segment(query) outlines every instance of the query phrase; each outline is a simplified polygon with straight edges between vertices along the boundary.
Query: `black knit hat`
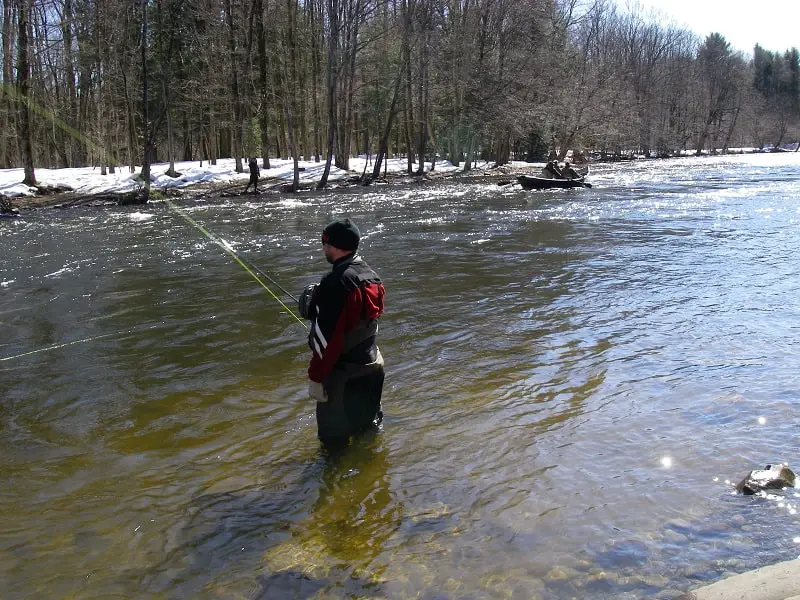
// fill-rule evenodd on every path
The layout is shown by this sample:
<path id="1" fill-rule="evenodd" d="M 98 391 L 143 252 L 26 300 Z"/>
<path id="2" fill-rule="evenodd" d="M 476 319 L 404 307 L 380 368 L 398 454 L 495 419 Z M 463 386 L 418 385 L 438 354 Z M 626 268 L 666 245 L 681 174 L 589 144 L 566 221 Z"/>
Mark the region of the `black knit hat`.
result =
<path id="1" fill-rule="evenodd" d="M 341 250 L 357 250 L 360 239 L 360 232 L 357 226 L 348 218 L 340 221 L 335 221 L 326 226 L 323 231 L 322 238 L 323 243 L 327 243 Z"/>

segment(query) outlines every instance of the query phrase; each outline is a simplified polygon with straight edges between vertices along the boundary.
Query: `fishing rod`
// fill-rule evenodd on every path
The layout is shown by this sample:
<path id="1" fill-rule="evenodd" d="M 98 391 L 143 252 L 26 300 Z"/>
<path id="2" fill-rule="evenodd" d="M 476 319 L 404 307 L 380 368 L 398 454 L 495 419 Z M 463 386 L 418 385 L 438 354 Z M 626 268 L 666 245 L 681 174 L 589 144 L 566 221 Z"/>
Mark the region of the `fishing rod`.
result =
<path id="1" fill-rule="evenodd" d="M 282 287 L 273 279 L 251 264 L 238 253 L 233 248 L 227 241 L 212 232 L 196 221 L 177 206 L 170 200 L 165 198 L 164 200 L 170 208 L 198 230 L 210 240 L 219 246 L 228 254 L 249 274 L 280 304 L 282 308 L 296 320 L 306 331 L 309 327 L 301 320 L 299 316 L 286 305 L 264 282 L 256 273 L 256 272 L 268 280 L 277 287 L 285 294 L 297 302 L 296 298 Z"/>
<path id="2" fill-rule="evenodd" d="M 239 253 L 239 258 L 249 267 L 254 271 L 271 282 L 273 284 L 288 297 L 294 301 L 294 302 L 298 302 L 298 298 L 285 289 L 274 279 L 260 269 L 250 261 L 246 259 Z"/>
<path id="3" fill-rule="evenodd" d="M 272 278 L 240 256 L 229 244 L 198 223 L 168 199 L 164 199 L 168 206 L 220 247 L 237 261 L 277 302 L 301 325 L 308 330 L 308 326 L 258 277 L 257 273 L 268 280 L 290 298 L 297 302 L 296 298 L 282 287 Z M 13 87 L 2 83 L 0 90 L 18 100 L 26 103 L 31 110 L 51 121 L 54 127 L 58 127 L 87 146 L 99 152 L 106 159 L 108 155 L 103 145 L 95 142 L 89 137 L 63 121 L 57 118 L 54 111 L 49 111 L 27 98 L 23 98 Z"/>

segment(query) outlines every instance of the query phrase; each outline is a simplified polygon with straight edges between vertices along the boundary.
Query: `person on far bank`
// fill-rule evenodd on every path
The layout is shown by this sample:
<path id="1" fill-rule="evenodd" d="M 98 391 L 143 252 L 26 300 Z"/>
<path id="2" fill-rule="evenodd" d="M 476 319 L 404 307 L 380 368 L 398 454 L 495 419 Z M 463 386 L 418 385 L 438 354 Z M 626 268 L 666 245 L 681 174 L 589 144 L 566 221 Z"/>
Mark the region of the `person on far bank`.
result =
<path id="1" fill-rule="evenodd" d="M 243 193 L 247 193 L 250 186 L 252 185 L 254 189 L 254 193 L 259 193 L 257 186 L 260 174 L 260 171 L 255 157 L 251 157 L 249 160 L 248 165 L 250 173 L 250 178 L 248 183 Z"/>
<path id="2" fill-rule="evenodd" d="M 318 283 L 306 287 L 299 300 L 300 315 L 312 321 L 308 341 L 312 354 L 308 370 L 310 398 L 316 401 L 316 417 L 319 440 L 330 450 L 348 445 L 350 436 L 361 433 L 380 424 L 383 418 L 381 399 L 384 380 L 384 362 L 376 341 L 379 318 L 383 312 L 385 290 L 381 279 L 357 252 L 360 240 L 359 228 L 349 219 L 332 222 L 324 228 L 321 238 L 323 253 L 333 269 Z"/>

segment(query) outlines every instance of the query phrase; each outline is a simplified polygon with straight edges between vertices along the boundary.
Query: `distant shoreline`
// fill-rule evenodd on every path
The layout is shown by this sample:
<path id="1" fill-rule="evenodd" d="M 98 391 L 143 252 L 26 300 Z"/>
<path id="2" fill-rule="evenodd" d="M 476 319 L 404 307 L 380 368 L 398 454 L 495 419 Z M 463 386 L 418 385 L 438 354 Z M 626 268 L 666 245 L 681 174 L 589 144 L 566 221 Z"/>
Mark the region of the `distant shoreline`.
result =
<path id="1" fill-rule="evenodd" d="M 331 181 L 324 190 L 315 190 L 315 182 L 303 182 L 299 193 L 316 195 L 360 190 L 387 185 L 403 185 L 448 179 L 462 180 L 473 183 L 497 183 L 510 176 L 528 173 L 537 166 L 544 165 L 544 160 L 525 163 L 516 162 L 498 166 L 483 166 L 466 171 L 449 169 L 442 171 L 426 171 L 424 175 L 410 174 L 404 171 L 390 171 L 369 186 L 362 185 L 359 172 L 351 170 L 346 178 Z M 27 212 L 44 209 L 90 206 L 104 207 L 131 204 L 137 191 L 103 191 L 92 193 L 82 193 L 42 184 L 42 193 L 34 195 L 0 196 L 22 216 Z M 191 183 L 180 187 L 152 188 L 151 204 L 165 198 L 197 200 L 238 197 L 260 198 L 295 194 L 287 189 L 288 181 L 281 177 L 262 178 L 259 183 L 263 191 L 258 194 L 241 194 L 247 182 L 245 173 L 235 181 L 219 181 Z M 697 154 L 688 152 L 680 156 L 610 155 L 602 158 L 594 154 L 589 163 L 575 163 L 593 165 L 664 160 L 678 158 L 703 158 L 751 154 L 792 153 L 798 150 L 781 149 L 735 148 L 726 152 Z"/>

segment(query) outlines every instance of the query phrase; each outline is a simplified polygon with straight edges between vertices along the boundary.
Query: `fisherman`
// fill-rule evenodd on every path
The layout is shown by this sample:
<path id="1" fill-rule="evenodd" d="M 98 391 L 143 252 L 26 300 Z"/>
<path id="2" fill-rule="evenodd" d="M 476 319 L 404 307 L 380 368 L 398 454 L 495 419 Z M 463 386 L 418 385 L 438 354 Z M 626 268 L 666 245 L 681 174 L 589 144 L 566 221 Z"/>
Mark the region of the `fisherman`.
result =
<path id="1" fill-rule="evenodd" d="M 556 160 L 550 160 L 543 168 L 543 173 L 545 177 L 552 178 L 563 179 L 565 178 Z"/>
<path id="2" fill-rule="evenodd" d="M 250 173 L 250 178 L 248 183 L 243 193 L 247 193 L 250 186 L 253 185 L 254 193 L 259 193 L 257 187 L 258 179 L 259 181 L 260 172 L 257 161 L 255 157 L 250 157 L 248 164 L 249 169 Z"/>
<path id="3" fill-rule="evenodd" d="M 561 169 L 562 177 L 566 179 L 577 179 L 581 176 L 573 169 L 569 160 L 565 158 L 563 166 Z"/>
<path id="4" fill-rule="evenodd" d="M 308 370 L 310 398 L 316 401 L 316 416 L 319 440 L 330 450 L 346 446 L 350 437 L 380 424 L 382 420 L 381 399 L 384 377 L 383 359 L 376 343 L 377 321 L 383 312 L 385 291 L 381 280 L 357 252 L 360 240 L 359 228 L 349 219 L 331 222 L 322 232 L 322 248 L 327 261 L 333 265 L 332 270 L 320 282 L 306 287 L 299 301 L 301 316 L 313 321 L 308 340 L 312 355 Z"/>

